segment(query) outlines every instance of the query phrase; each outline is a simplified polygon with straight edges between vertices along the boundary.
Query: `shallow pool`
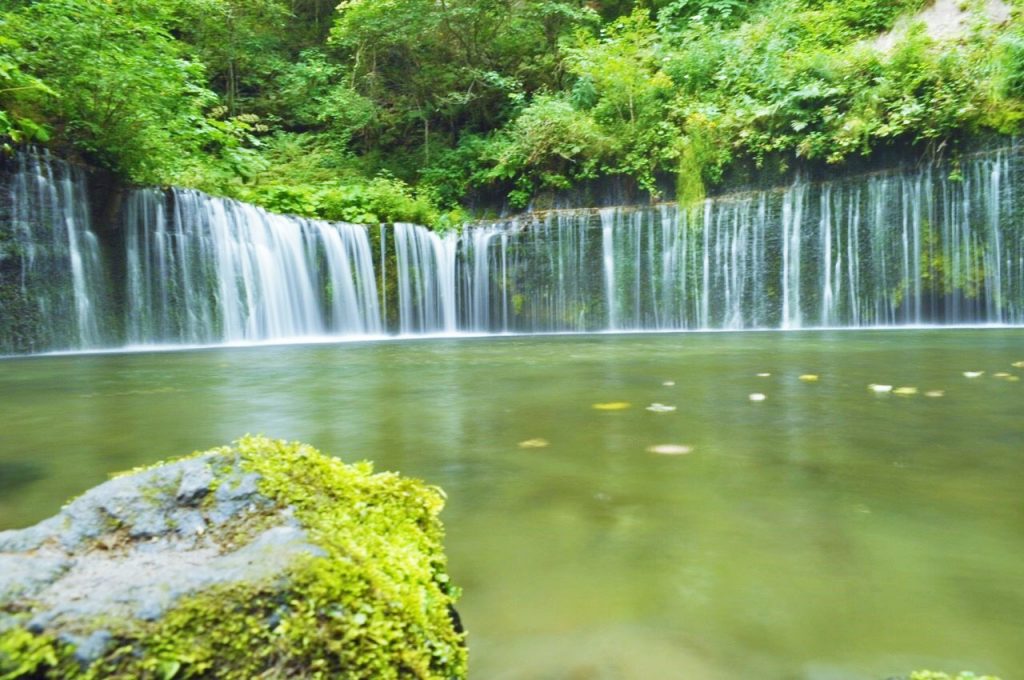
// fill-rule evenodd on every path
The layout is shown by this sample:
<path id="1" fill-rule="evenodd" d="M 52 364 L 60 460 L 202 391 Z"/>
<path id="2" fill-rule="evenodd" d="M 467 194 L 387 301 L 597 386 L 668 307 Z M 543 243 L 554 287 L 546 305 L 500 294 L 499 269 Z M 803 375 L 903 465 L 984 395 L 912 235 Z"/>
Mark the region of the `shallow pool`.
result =
<path id="1" fill-rule="evenodd" d="M 838 680 L 884 678 L 920 667 L 998 673 L 1008 680 L 1024 672 L 1024 409 L 1024 373 L 1024 329 L 659 334 L 483 338 L 24 358 L 0 360 L 0 529 L 23 526 L 53 514 L 64 500 L 105 479 L 110 472 L 230 441 L 246 432 L 302 440 L 349 460 L 365 458 L 444 487 L 450 498 L 445 512 L 451 573 L 465 592 L 459 608 L 471 634 L 471 677 L 485 679 L 737 678 Z M 662 443 L 690 453 L 663 456 L 646 450 Z M 893 392 L 874 392 L 868 384 L 892 385 Z"/>

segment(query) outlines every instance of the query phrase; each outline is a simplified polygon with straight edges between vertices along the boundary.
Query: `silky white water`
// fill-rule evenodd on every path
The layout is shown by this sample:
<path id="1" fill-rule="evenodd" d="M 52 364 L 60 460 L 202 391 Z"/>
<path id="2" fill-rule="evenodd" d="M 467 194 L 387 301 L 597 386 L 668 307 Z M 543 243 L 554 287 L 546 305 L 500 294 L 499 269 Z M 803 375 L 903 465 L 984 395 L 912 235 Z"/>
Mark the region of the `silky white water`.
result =
<path id="1" fill-rule="evenodd" d="M 510 333 L 989 324 L 1024 324 L 1024 217 L 1016 201 L 1022 155 L 1009 148 L 964 160 L 952 179 L 950 166 L 886 172 L 818 184 L 798 180 L 788 187 L 727 195 L 685 208 L 673 205 L 552 211 L 438 234 L 413 224 L 363 226 L 273 214 L 257 207 L 191 190 L 135 189 L 124 197 L 119 224 L 100 233 L 107 247 L 101 248 L 90 215 L 85 173 L 41 153 L 21 153 L 1 184 L 9 197 L 0 232 L 4 237 L 0 272 L 8 318 L 0 327 L 0 346 L 7 351 L 67 350 L 147 344 L 207 344 L 285 340 L 310 337 L 374 337 L 386 334 Z"/>

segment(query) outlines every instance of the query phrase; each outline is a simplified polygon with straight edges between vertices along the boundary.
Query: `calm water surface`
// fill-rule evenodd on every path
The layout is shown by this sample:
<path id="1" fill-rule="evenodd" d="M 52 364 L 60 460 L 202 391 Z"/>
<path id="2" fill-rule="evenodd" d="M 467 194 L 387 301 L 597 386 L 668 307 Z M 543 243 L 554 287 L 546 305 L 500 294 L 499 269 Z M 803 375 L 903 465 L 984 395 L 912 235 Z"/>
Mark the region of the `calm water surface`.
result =
<path id="1" fill-rule="evenodd" d="M 102 481 L 111 472 L 232 440 L 247 432 L 306 441 L 349 460 L 366 458 L 445 487 L 450 570 L 465 592 L 460 608 L 471 634 L 471 676 L 478 679 L 878 679 L 919 667 L 997 672 L 1007 680 L 1024 674 L 1024 385 L 993 376 L 1024 360 L 1023 330 L 929 330 L 463 339 L 7 359 L 0 363 L 0 529 L 27 525 L 54 513 L 66 498 Z M 916 396 L 873 395 L 869 382 L 918 387 Z M 692 446 L 690 455 L 658 456 L 645 450 L 656 443 Z M 630 401 L 627 410 L 601 412 L 592 403 Z M 516 444 L 536 437 L 550 441 L 548 448 L 522 449 Z M 678 407 L 661 415 L 644 410 L 653 401 Z M 747 399 L 754 391 L 767 395 L 761 404 Z M 800 374 L 818 374 L 818 382 L 799 381 Z M 924 397 L 925 390 L 944 390 L 941 398 Z"/>

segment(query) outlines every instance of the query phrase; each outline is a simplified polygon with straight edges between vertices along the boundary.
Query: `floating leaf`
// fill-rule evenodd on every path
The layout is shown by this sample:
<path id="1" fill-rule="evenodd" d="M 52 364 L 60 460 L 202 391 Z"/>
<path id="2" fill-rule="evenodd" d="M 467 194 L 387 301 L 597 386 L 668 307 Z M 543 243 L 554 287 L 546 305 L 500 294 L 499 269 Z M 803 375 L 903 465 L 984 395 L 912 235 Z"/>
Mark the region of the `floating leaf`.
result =
<path id="1" fill-rule="evenodd" d="M 762 393 L 753 393 L 748 396 L 749 400 L 753 402 L 762 402 L 766 400 L 766 395 Z"/>
<path id="2" fill-rule="evenodd" d="M 646 410 L 657 413 L 665 413 L 672 412 L 676 411 L 676 407 L 659 403 L 653 403 L 647 407 L 646 406 Z"/>
<path id="3" fill-rule="evenodd" d="M 676 385 L 675 381 L 663 381 L 662 385 L 667 387 L 671 387 Z"/>
<path id="4" fill-rule="evenodd" d="M 542 438 L 535 438 L 522 441 L 518 443 L 518 446 L 525 449 L 542 448 L 548 447 L 551 443 L 547 440 Z"/>
<path id="5" fill-rule="evenodd" d="M 756 373 L 757 377 L 766 378 L 771 376 L 771 373 L 764 372 L 762 373 Z"/>
<path id="6" fill-rule="evenodd" d="M 603 411 L 614 411 L 627 409 L 631 407 L 630 402 L 606 402 L 604 403 L 596 403 L 592 405 L 592 408 Z"/>
<path id="7" fill-rule="evenodd" d="M 942 390 L 931 390 L 924 392 L 924 396 L 931 398 L 940 398 L 944 396 L 945 392 Z"/>
<path id="8" fill-rule="evenodd" d="M 650 445 L 646 450 L 651 453 L 662 455 L 683 455 L 691 453 L 693 451 L 693 447 L 687 445 L 671 444 Z"/>
<path id="9" fill-rule="evenodd" d="M 869 384 L 868 387 L 870 390 L 876 393 L 890 393 L 893 389 L 893 385 Z"/>
<path id="10" fill-rule="evenodd" d="M 799 380 L 806 382 L 815 382 L 819 380 L 819 376 L 814 374 L 805 374 L 799 376 Z"/>
<path id="11" fill-rule="evenodd" d="M 966 371 L 962 373 L 964 377 L 973 379 L 982 376 L 984 373 L 984 371 Z"/>
<path id="12" fill-rule="evenodd" d="M 910 396 L 918 394 L 918 389 L 915 387 L 911 387 L 900 387 L 893 390 L 894 394 L 902 396 Z"/>
<path id="13" fill-rule="evenodd" d="M 1018 361 L 1011 364 L 1011 365 L 1016 368 L 1024 368 L 1024 361 Z"/>
<path id="14" fill-rule="evenodd" d="M 1011 374 L 1007 372 L 998 372 L 993 374 L 993 377 L 998 378 L 1004 379 L 1009 377 L 1013 374 Z"/>

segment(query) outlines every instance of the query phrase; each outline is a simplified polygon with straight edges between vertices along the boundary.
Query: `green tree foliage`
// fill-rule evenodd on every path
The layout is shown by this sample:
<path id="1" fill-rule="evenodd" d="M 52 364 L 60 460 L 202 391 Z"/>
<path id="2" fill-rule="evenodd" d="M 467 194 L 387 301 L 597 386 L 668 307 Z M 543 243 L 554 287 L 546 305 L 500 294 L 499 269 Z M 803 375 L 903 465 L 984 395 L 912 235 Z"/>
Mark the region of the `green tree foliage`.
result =
<path id="1" fill-rule="evenodd" d="M 45 84 L 47 89 L 31 88 L 22 91 L 17 107 L 31 111 L 55 128 L 57 140 L 71 142 L 98 162 L 141 181 L 159 181 L 165 169 L 174 166 L 182 147 L 189 149 L 206 142 L 212 131 L 206 128 L 201 110 L 215 98 L 204 86 L 203 65 L 188 58 L 183 47 L 165 30 L 160 4 L 138 0 L 125 0 L 116 3 L 85 0 L 50 0 L 31 4 L 5 17 L 4 28 L 21 45 L 22 73 Z"/>
<path id="2" fill-rule="evenodd" d="M 614 154 L 606 168 L 610 172 L 634 176 L 644 188 L 654 189 L 654 171 L 665 162 L 677 156 L 679 133 L 664 116 L 666 107 L 672 96 L 674 84 L 662 67 L 662 52 L 655 26 L 646 11 L 638 10 L 609 24 L 596 36 L 581 31 L 576 34 L 577 42 L 568 52 L 569 67 L 580 83 L 586 83 L 593 91 L 590 113 L 614 142 Z"/>
<path id="3" fill-rule="evenodd" d="M 1024 21 L 1016 8 L 1003 26 L 983 20 L 984 2 L 963 2 L 967 29 L 960 38 L 936 42 L 912 18 L 927 0 L 341 0 L 41 0 L 11 3 L 0 18 L 0 136 L 10 142 L 47 142 L 111 168 L 136 181 L 184 184 L 293 212 L 336 218 L 442 220 L 470 194 L 508 195 L 520 206 L 535 192 L 605 175 L 627 176 L 653 193 L 663 177 L 676 175 L 682 198 L 694 201 L 738 165 L 784 169 L 797 162 L 840 163 L 890 145 L 917 145 L 924 150 L 949 149 L 970 133 L 1019 133 L 1024 113 Z"/>
<path id="4" fill-rule="evenodd" d="M 49 140 L 49 133 L 46 127 L 37 122 L 38 113 L 35 107 L 30 104 L 33 100 L 44 100 L 54 95 L 53 91 L 44 83 L 26 72 L 24 63 L 25 55 L 24 50 L 18 42 L 0 32 L 0 142 L 6 152 L 12 150 L 7 140 L 14 143 L 31 142 L 45 142 Z M 0 23 L 0 28 L 4 27 L 4 23 Z"/>
<path id="5" fill-rule="evenodd" d="M 284 37 L 288 26 L 289 10 L 280 0 L 173 0 L 170 4 L 175 32 L 190 46 L 191 50 L 206 67 L 206 74 L 211 87 L 222 94 L 228 114 L 233 115 L 242 110 L 239 99 L 259 97 L 261 93 L 269 89 L 274 76 L 287 64 L 281 53 L 287 48 Z"/>
<path id="6" fill-rule="evenodd" d="M 546 88 L 557 89 L 563 85 L 564 71 L 560 54 L 560 39 L 565 32 L 582 23 L 595 21 L 595 16 L 578 1 L 567 0 L 344 0 L 338 7 L 338 17 L 330 36 L 330 43 L 349 72 L 351 87 L 374 103 L 379 114 L 372 131 L 364 140 L 365 144 L 410 146 L 411 139 L 418 140 L 424 164 L 429 164 L 432 144 L 449 145 L 465 133 L 491 130 L 507 121 L 526 95 Z"/>
<path id="7" fill-rule="evenodd" d="M 490 139 L 483 150 L 483 159 L 494 164 L 490 168 L 478 171 L 475 179 L 479 181 L 513 181 L 515 188 L 510 196 L 513 205 L 523 207 L 538 188 L 567 188 L 573 180 L 597 175 L 597 162 L 607 154 L 611 141 L 588 112 L 578 110 L 565 98 L 542 94 L 533 100 L 507 128 Z"/>

